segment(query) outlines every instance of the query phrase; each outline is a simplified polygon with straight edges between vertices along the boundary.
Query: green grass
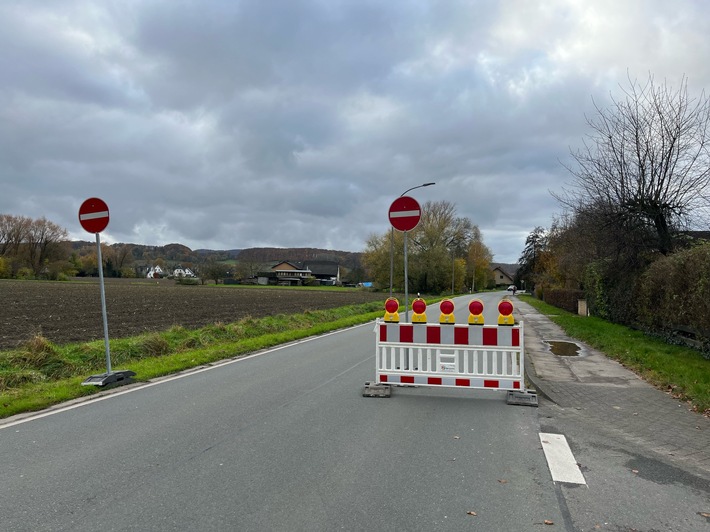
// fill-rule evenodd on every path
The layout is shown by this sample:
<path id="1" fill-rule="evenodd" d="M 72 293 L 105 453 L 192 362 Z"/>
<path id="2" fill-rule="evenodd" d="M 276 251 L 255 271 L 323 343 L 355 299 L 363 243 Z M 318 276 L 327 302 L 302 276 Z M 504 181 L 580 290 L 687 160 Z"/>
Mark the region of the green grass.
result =
<path id="1" fill-rule="evenodd" d="M 382 301 L 321 311 L 308 311 L 302 314 L 272 316 L 260 319 L 248 318 L 229 324 L 218 323 L 194 330 L 176 326 L 166 331 L 110 341 L 112 369 L 136 371 L 135 381 L 144 381 L 225 359 L 241 356 L 262 349 L 343 328 L 368 322 L 383 315 Z M 97 393 L 102 389 L 92 386 L 82 386 L 81 382 L 90 375 L 106 372 L 104 340 L 58 346 L 38 336 L 17 349 L 0 352 L 0 418 L 25 412 L 43 409 L 55 404 Z"/>
<path id="2" fill-rule="evenodd" d="M 110 340 L 112 368 L 136 371 L 136 381 L 144 381 L 229 358 L 236 357 L 288 342 L 371 321 L 383 315 L 382 302 L 374 302 L 324 311 L 315 311 L 292 315 L 278 315 L 261 319 L 245 318 L 237 322 L 226 324 L 218 323 L 194 330 L 176 326 L 164 332 Z M 581 317 L 548 305 L 528 296 L 519 296 L 562 327 L 572 337 L 581 340 L 625 365 L 653 384 L 690 403 L 700 412 L 710 412 L 710 362 L 693 349 L 671 345 L 637 331 L 592 317 Z M 0 352 L 0 419 L 23 412 L 40 410 L 59 403 L 97 393 L 101 388 L 80 385 L 91 374 L 105 372 L 105 355 L 103 341 L 58 346 L 38 336 L 16 350 Z M 435 298 L 426 301 L 433 304 Z"/>
<path id="3" fill-rule="evenodd" d="M 669 344 L 662 340 L 624 326 L 611 323 L 598 318 L 579 316 L 552 306 L 528 296 L 518 296 L 524 301 L 549 317 L 553 322 L 562 327 L 569 336 L 582 341 L 618 361 L 650 383 L 665 391 L 669 391 L 680 400 L 688 401 L 697 412 L 710 413 L 710 360 L 705 359 L 699 351 L 690 348 Z"/>

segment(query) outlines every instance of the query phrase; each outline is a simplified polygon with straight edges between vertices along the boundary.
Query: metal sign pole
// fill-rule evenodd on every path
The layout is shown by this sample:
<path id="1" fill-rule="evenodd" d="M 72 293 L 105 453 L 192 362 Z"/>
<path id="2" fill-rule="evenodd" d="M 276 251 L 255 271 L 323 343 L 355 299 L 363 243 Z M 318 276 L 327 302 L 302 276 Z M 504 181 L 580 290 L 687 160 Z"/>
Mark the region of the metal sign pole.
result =
<path id="1" fill-rule="evenodd" d="M 408 235 L 408 231 L 404 231 L 404 273 L 405 295 L 405 323 L 409 323 L 409 303 L 408 280 L 408 254 L 407 249 Z M 409 348 L 405 348 L 405 360 L 403 365 L 403 369 L 408 370 L 409 368 L 409 356 L 410 352 Z"/>
<path id="2" fill-rule="evenodd" d="M 391 227 L 390 240 L 390 274 L 389 293 L 389 297 L 392 298 L 393 296 L 393 284 L 394 262 L 394 227 Z"/>
<path id="3" fill-rule="evenodd" d="M 405 322 L 409 323 L 408 315 L 409 311 L 409 307 L 408 278 L 408 264 L 407 241 L 408 231 L 404 231 L 404 271 L 405 305 Z"/>
<path id="4" fill-rule="evenodd" d="M 97 253 L 98 266 L 100 283 L 100 289 L 102 310 L 104 337 L 107 374 L 108 375 L 112 373 L 110 354 L 110 349 L 106 305 L 105 291 L 104 286 L 103 267 L 100 242 L 100 235 L 97 231 L 96 235 Z"/>

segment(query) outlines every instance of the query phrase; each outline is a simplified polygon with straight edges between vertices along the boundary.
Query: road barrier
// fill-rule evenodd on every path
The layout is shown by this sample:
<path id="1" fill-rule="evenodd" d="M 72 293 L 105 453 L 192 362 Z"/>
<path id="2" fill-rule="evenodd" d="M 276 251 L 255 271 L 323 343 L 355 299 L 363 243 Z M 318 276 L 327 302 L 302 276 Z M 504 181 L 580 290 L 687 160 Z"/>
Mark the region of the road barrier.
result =
<path id="1" fill-rule="evenodd" d="M 470 310 L 474 318 L 469 317 L 469 325 L 452 323 L 453 305 L 444 305 L 445 315 L 440 318 L 440 323 L 401 323 L 378 319 L 375 326 L 376 382 L 366 384 L 363 396 L 390 396 L 390 385 L 425 386 L 495 390 L 508 391 L 508 404 L 537 405 L 537 395 L 525 389 L 524 362 L 524 326 L 522 322 L 516 324 L 507 316 L 512 316 L 512 304 L 507 299 L 504 306 L 506 319 L 500 320 L 506 325 L 479 325 L 480 301 L 476 300 L 477 304 Z M 420 303 L 417 314 L 423 315 Z"/>

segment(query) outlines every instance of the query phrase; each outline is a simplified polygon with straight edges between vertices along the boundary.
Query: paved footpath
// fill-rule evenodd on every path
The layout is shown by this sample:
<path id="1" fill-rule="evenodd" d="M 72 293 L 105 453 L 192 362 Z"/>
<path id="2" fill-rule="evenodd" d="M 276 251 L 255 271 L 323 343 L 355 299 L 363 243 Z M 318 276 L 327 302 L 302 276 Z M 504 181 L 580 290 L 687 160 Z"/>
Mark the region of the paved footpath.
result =
<path id="1" fill-rule="evenodd" d="M 617 437 L 660 455 L 667 461 L 710 480 L 710 419 L 691 411 L 687 405 L 647 383 L 617 362 L 577 340 L 569 338 L 561 328 L 528 304 L 518 300 L 515 305 L 518 319 L 525 321 L 526 375 L 543 397 L 555 403 L 569 415 L 591 422 Z M 574 342 L 582 348 L 578 356 L 559 356 L 552 354 L 545 340 Z"/>

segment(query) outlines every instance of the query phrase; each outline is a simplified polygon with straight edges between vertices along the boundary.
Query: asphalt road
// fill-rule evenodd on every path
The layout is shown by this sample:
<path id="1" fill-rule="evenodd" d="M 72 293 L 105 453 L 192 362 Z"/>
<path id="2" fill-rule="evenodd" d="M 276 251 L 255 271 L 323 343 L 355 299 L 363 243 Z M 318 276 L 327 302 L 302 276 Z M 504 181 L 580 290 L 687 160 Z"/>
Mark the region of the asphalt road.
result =
<path id="1" fill-rule="evenodd" d="M 506 405 L 503 392 L 415 388 L 399 388 L 389 399 L 361 397 L 363 384 L 374 377 L 374 326 L 370 324 L 309 340 L 210 369 L 113 394 L 107 398 L 0 429 L 0 530 L 368 530 L 536 530 L 548 519 L 562 529 L 567 519 L 540 446 L 538 408 Z"/>
<path id="2" fill-rule="evenodd" d="M 0 422 L 0 531 L 167 530 L 283 531 L 382 530 L 583 530 L 709 530 L 708 480 L 680 469 L 625 438 L 615 438 L 601 425 L 541 398 L 540 407 L 507 406 L 504 392 L 395 387 L 391 398 L 363 398 L 363 384 L 374 378 L 374 324 L 367 324 L 153 383 L 118 388 L 108 395 L 20 420 Z M 584 475 L 583 484 L 557 480 L 546 459 L 552 440 L 564 436 L 572 449 L 572 473 Z M 496 323 L 499 294 L 484 294 L 486 324 Z M 456 298 L 456 322 L 467 322 L 469 297 Z M 427 309 L 430 323 L 439 317 L 437 308 Z"/>

